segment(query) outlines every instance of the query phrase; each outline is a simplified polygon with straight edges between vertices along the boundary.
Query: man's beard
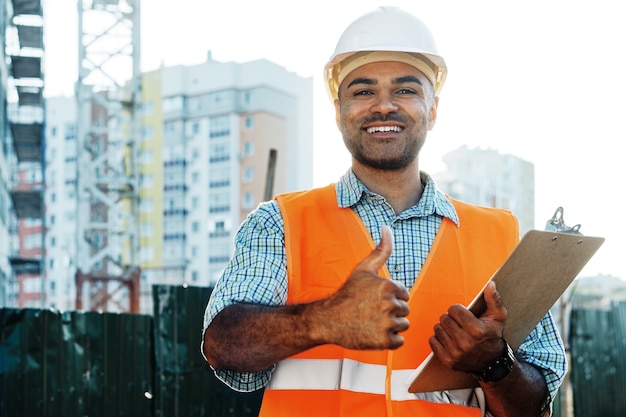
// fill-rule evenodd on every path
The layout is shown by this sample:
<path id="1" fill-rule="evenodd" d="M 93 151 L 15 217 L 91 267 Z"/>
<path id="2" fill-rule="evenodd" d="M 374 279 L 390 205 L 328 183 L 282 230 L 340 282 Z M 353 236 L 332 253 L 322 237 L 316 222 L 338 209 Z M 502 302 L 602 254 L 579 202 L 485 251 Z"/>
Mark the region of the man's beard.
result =
<path id="1" fill-rule="evenodd" d="M 377 139 L 364 139 L 360 136 L 367 135 L 360 130 L 354 131 L 347 130 L 344 125 L 342 129 L 342 133 L 345 145 L 351 154 L 353 158 L 363 165 L 375 169 L 392 171 L 405 168 L 414 162 L 424 143 L 427 133 L 426 128 L 428 121 L 424 116 L 419 129 L 410 136 L 402 139 L 389 139 L 390 142 L 399 140 L 403 140 L 405 144 L 404 148 L 392 155 L 376 154 L 369 149 L 367 142 Z M 408 129 L 415 129 L 415 123 L 404 116 L 396 113 L 390 113 L 386 115 L 377 114 L 360 119 L 353 125 L 361 126 L 378 122 L 383 122 L 396 121 L 406 127 L 402 133 L 406 134 Z M 390 143 L 390 147 L 397 145 Z M 386 139 L 379 139 L 383 141 Z"/>

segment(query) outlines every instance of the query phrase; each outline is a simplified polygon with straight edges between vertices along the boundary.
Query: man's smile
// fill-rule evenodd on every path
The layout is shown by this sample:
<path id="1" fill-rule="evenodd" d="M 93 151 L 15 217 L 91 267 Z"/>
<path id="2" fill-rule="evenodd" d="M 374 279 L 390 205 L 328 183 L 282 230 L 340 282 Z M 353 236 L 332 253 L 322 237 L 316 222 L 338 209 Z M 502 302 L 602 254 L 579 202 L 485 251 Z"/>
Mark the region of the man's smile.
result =
<path id="1" fill-rule="evenodd" d="M 365 130 L 369 133 L 373 133 L 382 132 L 384 133 L 391 132 L 399 133 L 404 129 L 400 126 L 395 125 L 397 126 L 377 126 L 369 127 Z"/>

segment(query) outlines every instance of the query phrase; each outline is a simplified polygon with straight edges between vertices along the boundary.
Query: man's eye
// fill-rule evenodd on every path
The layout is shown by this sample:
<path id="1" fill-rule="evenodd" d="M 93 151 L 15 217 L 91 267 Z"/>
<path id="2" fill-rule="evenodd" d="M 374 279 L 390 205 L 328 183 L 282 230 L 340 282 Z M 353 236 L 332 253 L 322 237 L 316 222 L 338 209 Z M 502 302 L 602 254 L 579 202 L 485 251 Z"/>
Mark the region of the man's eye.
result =
<path id="1" fill-rule="evenodd" d="M 369 95 L 374 94 L 369 90 L 357 90 L 356 92 L 355 90 L 354 96 L 358 96 Z"/>
<path id="2" fill-rule="evenodd" d="M 400 89 L 396 92 L 399 94 L 416 94 L 416 93 L 414 90 L 410 89 L 403 88 L 405 89 Z"/>

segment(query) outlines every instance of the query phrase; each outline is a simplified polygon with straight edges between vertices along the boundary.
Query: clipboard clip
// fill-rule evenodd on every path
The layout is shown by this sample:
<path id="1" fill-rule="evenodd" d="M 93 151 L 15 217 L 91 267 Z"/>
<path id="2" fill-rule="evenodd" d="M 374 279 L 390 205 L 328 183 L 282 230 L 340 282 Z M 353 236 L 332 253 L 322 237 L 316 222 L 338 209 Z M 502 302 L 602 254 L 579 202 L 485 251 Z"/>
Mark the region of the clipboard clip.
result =
<path id="1" fill-rule="evenodd" d="M 547 221 L 545 229 L 546 231 L 550 231 L 562 233 L 566 233 L 578 235 L 583 235 L 579 230 L 581 225 L 577 224 L 571 227 L 566 225 L 563 218 L 563 207 L 558 207 L 555 212 L 552 218 Z"/>

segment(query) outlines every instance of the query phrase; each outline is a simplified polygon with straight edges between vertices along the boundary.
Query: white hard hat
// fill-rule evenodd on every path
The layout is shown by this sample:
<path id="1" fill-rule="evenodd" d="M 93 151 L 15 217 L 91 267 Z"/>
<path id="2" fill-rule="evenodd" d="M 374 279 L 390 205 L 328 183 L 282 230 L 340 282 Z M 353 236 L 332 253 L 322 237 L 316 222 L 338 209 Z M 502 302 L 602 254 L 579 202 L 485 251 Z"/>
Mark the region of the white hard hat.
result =
<path id="1" fill-rule="evenodd" d="M 337 98 L 339 85 L 348 74 L 360 66 L 373 62 L 396 61 L 407 63 L 417 68 L 430 80 L 437 96 L 444 83 L 447 73 L 446 65 L 443 58 L 438 55 L 434 38 L 426 25 L 414 16 L 396 7 L 385 6 L 368 13 L 359 18 L 347 27 L 338 41 L 335 51 L 324 68 L 324 78 L 328 94 L 333 101 Z"/>

